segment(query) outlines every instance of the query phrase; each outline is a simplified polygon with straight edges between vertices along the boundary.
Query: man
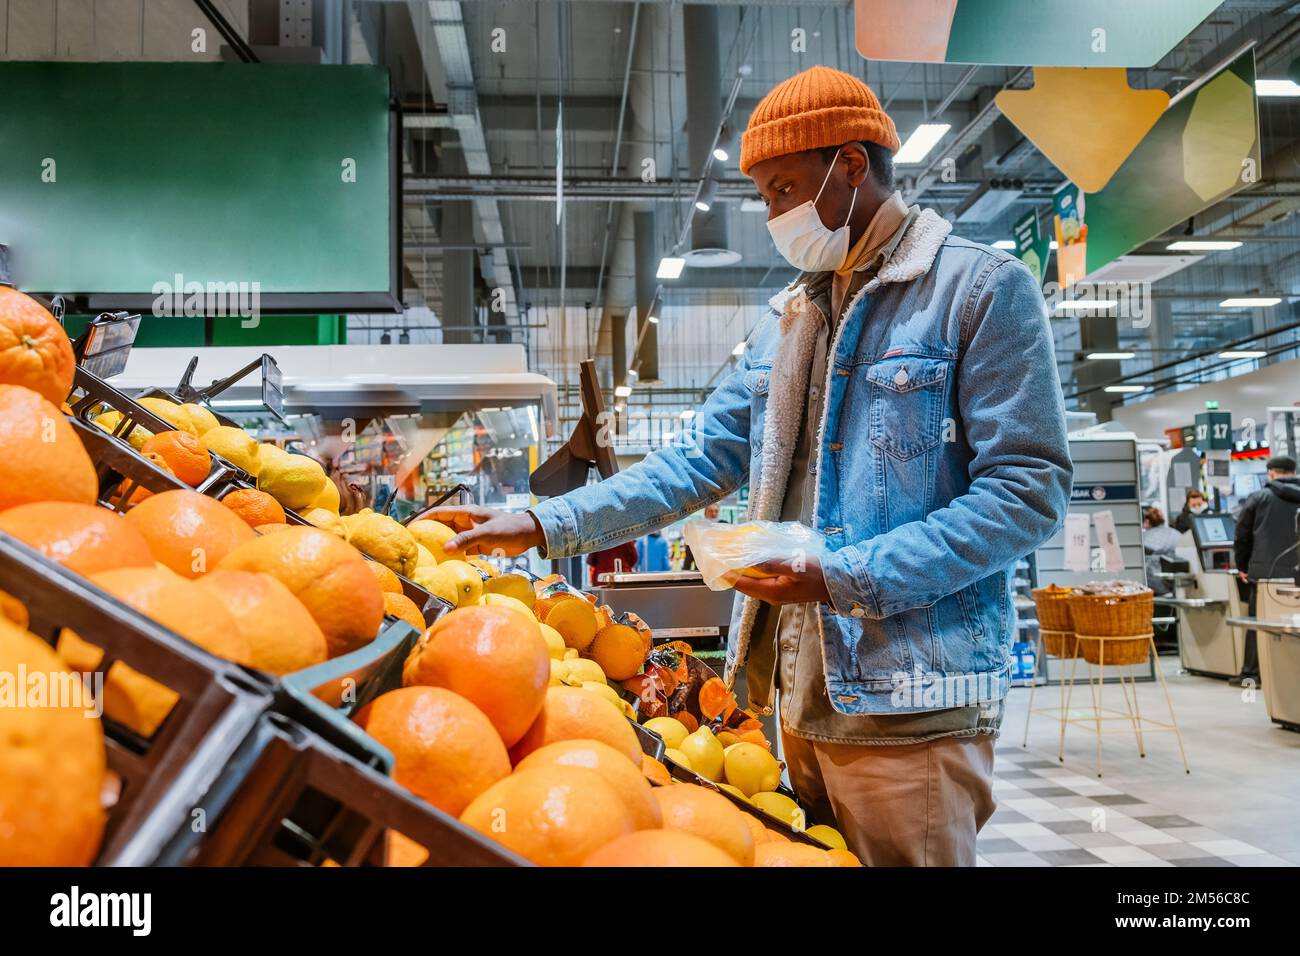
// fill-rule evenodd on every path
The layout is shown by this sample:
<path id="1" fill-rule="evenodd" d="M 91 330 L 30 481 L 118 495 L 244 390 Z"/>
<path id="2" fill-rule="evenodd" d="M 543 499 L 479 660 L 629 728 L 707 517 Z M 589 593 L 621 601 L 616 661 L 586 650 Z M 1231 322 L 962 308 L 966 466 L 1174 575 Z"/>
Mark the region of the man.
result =
<path id="1" fill-rule="evenodd" d="M 638 548 L 638 565 L 641 570 L 649 573 L 668 572 L 671 568 L 668 543 L 659 530 L 653 530 L 644 539 L 644 549 L 639 543 Z"/>
<path id="2" fill-rule="evenodd" d="M 1204 513 L 1208 508 L 1208 501 L 1204 493 L 1198 489 L 1189 489 L 1186 494 L 1184 504 L 1180 513 L 1171 523 L 1173 528 L 1180 533 L 1185 533 L 1191 529 L 1191 516 Z"/>
<path id="3" fill-rule="evenodd" d="M 1266 463 L 1268 483 L 1247 498 L 1237 518 L 1234 543 L 1235 561 L 1240 579 L 1247 589 L 1248 613 L 1252 617 L 1256 616 L 1258 582 L 1272 578 L 1294 576 L 1296 571 L 1297 513 L 1300 508 L 1300 481 L 1296 476 L 1296 460 L 1288 456 L 1276 456 Z M 1248 679 L 1258 684 L 1260 675 L 1256 632 L 1252 630 L 1245 634 L 1242 671 L 1231 683 L 1238 686 Z"/>
<path id="4" fill-rule="evenodd" d="M 662 449 L 612 478 L 510 517 L 476 509 L 442 513 L 460 532 L 448 545 L 473 550 L 545 548 L 549 557 L 605 546 L 684 517 L 750 483 L 750 519 L 803 521 L 825 537 L 823 558 L 794 554 L 764 567 L 768 578 L 742 578 L 728 641 L 727 681 L 746 665 L 751 705 L 769 711 L 779 688 L 783 751 L 794 788 L 811 818 L 835 822 L 865 864 L 973 865 L 976 833 L 992 812 L 993 743 L 1009 683 L 1009 649 L 1015 626 L 1008 569 L 1060 529 L 1072 478 L 1061 393 L 1043 297 L 1026 267 L 1008 255 L 949 235 L 950 225 L 931 211 L 906 206 L 892 187 L 892 153 L 900 146 L 893 123 L 864 82 L 818 66 L 778 85 L 756 107 L 742 141 L 741 167 L 769 206 L 768 229 L 785 259 L 802 271 L 753 330 L 741 360 L 696 416 L 697 440 L 688 447 Z"/>
<path id="5" fill-rule="evenodd" d="M 606 549 L 590 552 L 587 557 L 590 584 L 594 587 L 598 584 L 600 575 L 614 572 L 629 573 L 636 571 L 638 552 L 634 543 L 624 542 Z"/>

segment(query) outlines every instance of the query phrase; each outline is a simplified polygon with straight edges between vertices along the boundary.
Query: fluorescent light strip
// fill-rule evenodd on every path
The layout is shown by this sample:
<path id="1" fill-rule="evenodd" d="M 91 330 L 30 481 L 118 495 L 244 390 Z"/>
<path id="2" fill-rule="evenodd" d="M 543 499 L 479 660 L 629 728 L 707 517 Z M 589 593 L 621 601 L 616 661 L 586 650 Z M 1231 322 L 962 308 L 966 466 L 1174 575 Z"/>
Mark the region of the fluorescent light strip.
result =
<path id="1" fill-rule="evenodd" d="M 1128 360 L 1136 357 L 1136 353 L 1132 352 L 1117 351 L 1115 352 L 1094 352 L 1087 355 L 1087 360 Z"/>
<path id="2" fill-rule="evenodd" d="M 1218 353 L 1218 357 L 1226 359 L 1257 359 L 1267 357 L 1268 353 L 1261 350 L 1228 350 Z"/>
<path id="3" fill-rule="evenodd" d="M 1281 297 L 1237 297 L 1223 300 L 1219 304 L 1219 308 L 1269 307 L 1274 306 L 1281 302 Z"/>
<path id="4" fill-rule="evenodd" d="M 939 123 L 923 123 L 912 132 L 892 159 L 895 164 L 918 164 L 925 158 L 951 128 L 951 124 Z"/>
<path id="5" fill-rule="evenodd" d="M 1255 85 L 1257 95 L 1261 97 L 1300 97 L 1300 85 L 1289 79 L 1275 79 L 1257 78 Z"/>
<path id="6" fill-rule="evenodd" d="M 657 269 L 656 277 L 660 279 L 676 279 L 680 277 L 685 266 L 685 262 L 684 258 L 671 256 L 662 257 Z"/>
<path id="7" fill-rule="evenodd" d="M 1118 308 L 1118 303 L 1114 301 L 1094 299 L 1076 299 L 1059 301 L 1055 307 L 1056 312 L 1075 311 L 1104 310 L 1110 311 Z"/>
<path id="8" fill-rule="evenodd" d="M 1016 244 L 1014 240 L 999 240 L 993 243 L 993 248 L 1005 250 L 1013 250 L 1016 248 Z"/>
<path id="9" fill-rule="evenodd" d="M 1104 391 L 1108 393 L 1131 394 L 1143 392 L 1148 388 L 1144 385 L 1112 385 L 1104 387 Z"/>
<path id="10" fill-rule="evenodd" d="M 1238 248 L 1244 243 L 1234 240 L 1180 240 L 1170 243 L 1166 247 L 1166 251 L 1226 251 Z"/>
<path id="11" fill-rule="evenodd" d="M 632 389 L 629 385 L 620 385 L 615 388 L 614 393 L 616 397 L 623 398 L 631 397 Z"/>

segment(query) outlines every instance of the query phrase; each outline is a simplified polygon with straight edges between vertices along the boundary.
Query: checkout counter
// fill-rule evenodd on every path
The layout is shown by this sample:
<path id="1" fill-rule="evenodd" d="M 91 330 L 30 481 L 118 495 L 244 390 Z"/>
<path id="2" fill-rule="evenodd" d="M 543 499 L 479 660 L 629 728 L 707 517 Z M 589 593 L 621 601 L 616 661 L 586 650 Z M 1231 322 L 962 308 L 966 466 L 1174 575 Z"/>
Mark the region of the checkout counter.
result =
<path id="1" fill-rule="evenodd" d="M 1263 580 L 1257 583 L 1256 618 L 1238 617 L 1232 623 L 1256 631 L 1262 690 L 1270 719 L 1286 729 L 1300 733 L 1300 589 L 1292 578 Z"/>
<path id="2" fill-rule="evenodd" d="M 1186 671 L 1198 675 L 1228 679 L 1240 674 L 1244 650 L 1244 630 L 1230 622 L 1247 614 L 1247 607 L 1240 594 L 1233 556 L 1235 521 L 1229 514 L 1208 513 L 1192 517 L 1191 547 L 1178 547 L 1177 554 L 1187 569 L 1162 572 L 1162 577 L 1173 585 L 1174 595 L 1155 598 L 1156 603 L 1174 609 L 1177 615 L 1181 665 Z"/>
<path id="3" fill-rule="evenodd" d="M 606 604 L 621 611 L 633 612 L 652 625 L 651 637 L 656 640 L 685 640 L 696 646 L 704 647 L 725 645 L 735 593 L 731 590 L 713 591 L 704 584 L 701 573 L 696 571 L 642 573 L 618 572 L 601 574 L 592 590 L 600 604 Z"/>

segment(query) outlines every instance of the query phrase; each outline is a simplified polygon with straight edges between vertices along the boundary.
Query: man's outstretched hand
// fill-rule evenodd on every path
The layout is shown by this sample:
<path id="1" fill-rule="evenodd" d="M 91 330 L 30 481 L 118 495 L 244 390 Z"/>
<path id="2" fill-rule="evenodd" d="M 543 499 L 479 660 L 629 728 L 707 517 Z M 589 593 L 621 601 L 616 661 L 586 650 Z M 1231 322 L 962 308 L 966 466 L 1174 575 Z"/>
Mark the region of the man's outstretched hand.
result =
<path id="1" fill-rule="evenodd" d="M 443 545 L 443 550 L 448 553 L 501 555 L 512 557 L 545 544 L 545 537 L 539 524 L 530 513 L 516 513 L 500 511 L 479 506 L 436 507 L 419 517 L 440 521 L 458 533 Z"/>
<path id="2" fill-rule="evenodd" d="M 829 603 L 830 598 L 819 560 L 815 557 L 807 557 L 796 563 L 784 560 L 771 561 L 756 567 L 768 577 L 740 577 L 734 585 L 735 590 L 764 602 L 775 605 L 807 603 Z"/>

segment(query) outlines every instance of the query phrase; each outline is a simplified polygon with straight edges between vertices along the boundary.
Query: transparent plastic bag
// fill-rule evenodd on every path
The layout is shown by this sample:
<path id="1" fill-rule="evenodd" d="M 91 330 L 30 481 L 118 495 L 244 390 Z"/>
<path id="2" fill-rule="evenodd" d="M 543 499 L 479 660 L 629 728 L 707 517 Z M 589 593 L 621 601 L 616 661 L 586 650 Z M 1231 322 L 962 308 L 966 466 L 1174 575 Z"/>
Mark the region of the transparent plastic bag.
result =
<path id="1" fill-rule="evenodd" d="M 741 576 L 766 577 L 755 568 L 772 560 L 785 560 L 797 563 L 811 556 L 821 557 L 826 550 L 824 537 L 807 526 L 797 522 L 752 521 L 736 525 L 696 518 L 684 525 L 683 535 L 707 586 L 713 590 L 728 590 Z"/>

